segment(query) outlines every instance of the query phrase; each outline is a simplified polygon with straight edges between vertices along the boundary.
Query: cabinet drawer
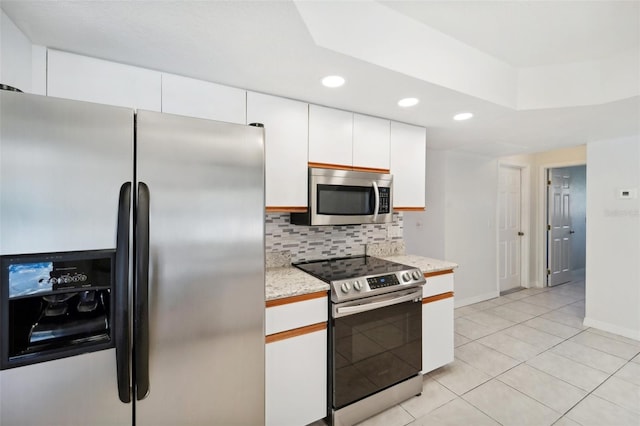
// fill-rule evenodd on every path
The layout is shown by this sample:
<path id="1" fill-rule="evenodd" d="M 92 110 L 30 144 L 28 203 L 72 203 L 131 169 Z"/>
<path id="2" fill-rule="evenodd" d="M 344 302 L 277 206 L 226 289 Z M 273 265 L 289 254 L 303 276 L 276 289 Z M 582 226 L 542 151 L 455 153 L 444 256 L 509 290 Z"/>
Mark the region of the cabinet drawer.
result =
<path id="1" fill-rule="evenodd" d="M 446 273 L 446 274 L 431 276 L 426 276 L 426 282 L 423 288 L 423 298 L 444 293 L 453 292 L 454 290 L 454 273 Z"/>
<path id="2" fill-rule="evenodd" d="M 325 292 L 312 295 L 315 298 L 290 303 L 286 303 L 288 299 L 282 299 L 283 304 L 266 308 L 265 329 L 265 334 L 268 335 L 298 328 L 327 321 L 328 315 L 328 298 Z"/>

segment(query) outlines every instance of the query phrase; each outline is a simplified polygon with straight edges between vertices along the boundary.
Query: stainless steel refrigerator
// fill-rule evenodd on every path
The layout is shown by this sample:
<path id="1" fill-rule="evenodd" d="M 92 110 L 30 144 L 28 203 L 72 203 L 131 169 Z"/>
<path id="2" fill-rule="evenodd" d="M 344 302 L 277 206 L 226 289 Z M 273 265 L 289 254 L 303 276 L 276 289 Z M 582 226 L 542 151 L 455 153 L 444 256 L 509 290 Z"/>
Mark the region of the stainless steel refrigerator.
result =
<path id="1" fill-rule="evenodd" d="M 246 126 L 19 93 L 0 91 L 0 254 L 2 261 L 0 296 L 0 425 L 260 425 L 264 423 L 264 193 L 263 128 Z"/>

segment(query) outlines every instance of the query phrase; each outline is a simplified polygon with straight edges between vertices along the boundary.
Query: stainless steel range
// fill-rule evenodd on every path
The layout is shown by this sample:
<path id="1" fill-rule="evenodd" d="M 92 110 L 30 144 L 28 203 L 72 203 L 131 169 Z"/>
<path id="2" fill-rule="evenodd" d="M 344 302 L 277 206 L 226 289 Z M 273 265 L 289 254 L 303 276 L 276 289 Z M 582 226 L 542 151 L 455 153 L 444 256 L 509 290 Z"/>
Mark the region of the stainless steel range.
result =
<path id="1" fill-rule="evenodd" d="M 422 272 L 417 268 L 368 256 L 359 256 L 299 263 L 293 265 L 331 285 L 331 293 L 329 339 L 329 372 L 328 419 L 332 425 L 352 425 L 422 392 L 422 318 L 421 314 L 422 286 L 425 282 Z"/>

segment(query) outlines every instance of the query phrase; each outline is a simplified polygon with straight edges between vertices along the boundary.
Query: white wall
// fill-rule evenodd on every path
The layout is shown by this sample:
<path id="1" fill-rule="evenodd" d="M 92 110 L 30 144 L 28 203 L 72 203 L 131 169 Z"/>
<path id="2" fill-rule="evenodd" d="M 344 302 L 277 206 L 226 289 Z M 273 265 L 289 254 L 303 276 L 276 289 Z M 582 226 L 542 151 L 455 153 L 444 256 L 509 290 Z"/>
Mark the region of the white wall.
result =
<path id="1" fill-rule="evenodd" d="M 17 88 L 23 91 L 27 92 L 31 90 L 31 63 L 32 59 L 31 42 L 15 25 L 5 13 L 1 11 L 0 22 L 0 82 Z"/>
<path id="2" fill-rule="evenodd" d="M 491 158 L 459 152 L 427 150 L 426 212 L 409 214 L 404 214 L 404 238 L 408 253 L 443 259 L 458 263 L 459 267 L 455 272 L 455 287 L 456 307 L 497 297 L 496 239 L 497 161 Z"/>
<path id="3" fill-rule="evenodd" d="M 460 306 L 498 296 L 497 279 L 496 229 L 497 197 L 497 175 L 498 171 L 497 160 L 491 158 L 458 152 L 448 152 L 447 157 L 447 170 L 445 220 L 445 258 L 460 264 L 455 279 L 456 305 Z"/>
<path id="4" fill-rule="evenodd" d="M 617 199 L 617 189 L 640 188 L 640 135 L 621 139 L 588 143 L 587 149 L 588 164 L 587 171 L 587 244 L 586 267 L 586 316 L 583 324 L 640 340 L 640 199 Z"/>
<path id="5" fill-rule="evenodd" d="M 25 92 L 46 95 L 46 48 L 42 46 L 32 45 L 31 41 L 21 32 L 4 12 L 0 11 L 0 83 L 15 87 Z"/>

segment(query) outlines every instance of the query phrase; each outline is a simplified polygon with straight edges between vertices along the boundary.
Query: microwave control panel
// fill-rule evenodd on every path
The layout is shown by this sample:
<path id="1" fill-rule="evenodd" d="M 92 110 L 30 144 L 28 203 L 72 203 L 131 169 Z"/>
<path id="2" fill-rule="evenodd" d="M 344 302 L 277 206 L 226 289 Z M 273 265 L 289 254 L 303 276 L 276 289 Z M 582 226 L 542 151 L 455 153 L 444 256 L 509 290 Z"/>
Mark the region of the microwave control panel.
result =
<path id="1" fill-rule="evenodd" d="M 380 202 L 378 214 L 386 214 L 390 213 L 390 188 L 388 187 L 379 187 L 378 190 L 379 190 Z"/>

